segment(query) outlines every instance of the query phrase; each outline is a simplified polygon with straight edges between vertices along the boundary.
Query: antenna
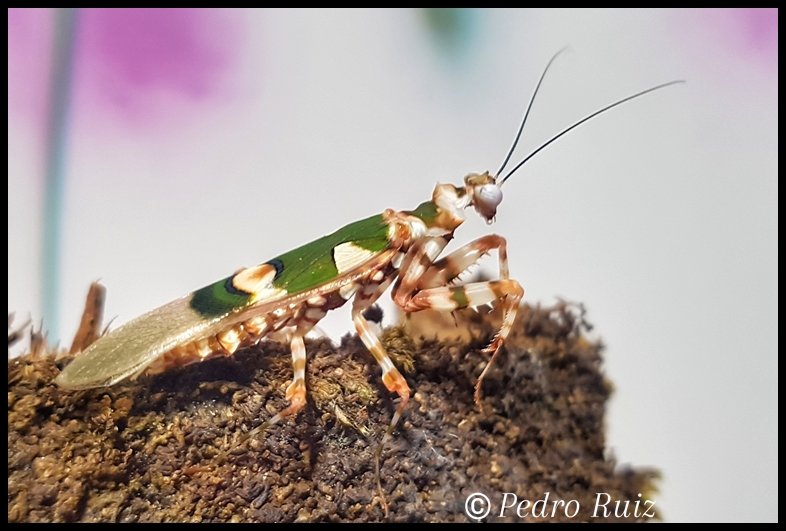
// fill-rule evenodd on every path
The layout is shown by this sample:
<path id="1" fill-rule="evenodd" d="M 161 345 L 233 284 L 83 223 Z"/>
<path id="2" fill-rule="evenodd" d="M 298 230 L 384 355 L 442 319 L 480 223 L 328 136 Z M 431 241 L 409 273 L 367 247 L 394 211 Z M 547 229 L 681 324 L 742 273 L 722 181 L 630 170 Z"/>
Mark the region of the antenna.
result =
<path id="1" fill-rule="evenodd" d="M 527 156 L 519 163 L 499 181 L 499 187 L 525 163 L 545 148 L 556 140 L 585 122 L 619 105 L 644 95 L 669 86 L 680 83 L 685 83 L 685 80 L 677 80 L 655 86 L 624 98 L 604 107 L 580 120 L 573 124 L 556 135 L 540 146 Z"/>
<path id="2" fill-rule="evenodd" d="M 551 59 L 550 59 L 541 75 L 529 103 L 515 139 L 506 157 L 498 171 L 494 174 L 497 176 L 503 171 L 516 147 L 518 143 L 536 96 L 545 76 L 551 65 L 558 56 L 569 48 L 566 46 L 553 55 Z"/>

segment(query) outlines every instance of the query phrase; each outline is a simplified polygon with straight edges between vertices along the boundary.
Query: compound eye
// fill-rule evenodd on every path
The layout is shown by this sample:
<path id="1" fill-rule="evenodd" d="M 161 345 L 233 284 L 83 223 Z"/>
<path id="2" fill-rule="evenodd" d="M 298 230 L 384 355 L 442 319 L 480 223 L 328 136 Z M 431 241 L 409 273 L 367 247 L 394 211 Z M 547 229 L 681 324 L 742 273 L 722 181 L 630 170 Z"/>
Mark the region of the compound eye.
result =
<path id="1" fill-rule="evenodd" d="M 484 207 L 492 210 L 496 210 L 496 207 L 502 202 L 502 191 L 496 184 L 487 184 L 480 187 L 477 194 L 478 200 Z"/>
<path id="2" fill-rule="evenodd" d="M 500 203 L 502 199 L 502 193 L 500 189 L 497 185 L 489 183 L 476 188 L 474 194 L 474 206 L 476 211 L 489 223 L 493 222 L 496 212 L 497 207 Z"/>

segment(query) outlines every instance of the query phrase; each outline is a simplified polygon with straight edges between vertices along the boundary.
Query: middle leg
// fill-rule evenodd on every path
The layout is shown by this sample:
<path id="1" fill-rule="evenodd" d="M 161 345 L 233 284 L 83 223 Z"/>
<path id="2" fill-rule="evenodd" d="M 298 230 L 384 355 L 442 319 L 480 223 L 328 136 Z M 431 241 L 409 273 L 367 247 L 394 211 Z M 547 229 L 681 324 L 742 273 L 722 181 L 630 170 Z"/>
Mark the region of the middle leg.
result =
<path id="1" fill-rule="evenodd" d="M 363 315 L 364 310 L 371 306 L 388 288 L 393 281 L 393 277 L 388 277 L 379 284 L 369 284 L 360 288 L 353 300 L 352 316 L 359 337 L 366 347 L 372 354 L 382 369 L 382 380 L 388 390 L 397 393 L 401 399 L 388 428 L 375 452 L 376 481 L 380 498 L 386 517 L 388 516 L 388 508 L 385 495 L 381 485 L 380 466 L 381 455 L 386 443 L 391 436 L 408 402 L 410 394 L 410 389 L 405 379 L 393 364 L 379 339 L 370 326 L 367 319 Z"/>
<path id="2" fill-rule="evenodd" d="M 368 284 L 360 289 L 353 300 L 352 317 L 359 337 L 366 347 L 371 353 L 382 369 L 382 380 L 388 390 L 396 393 L 401 397 L 401 401 L 395 413 L 382 442 L 382 446 L 391 435 L 409 399 L 410 389 L 405 379 L 393 364 L 379 339 L 370 326 L 367 319 L 363 315 L 364 310 L 371 306 L 388 288 L 392 282 L 392 276 L 377 284 Z"/>

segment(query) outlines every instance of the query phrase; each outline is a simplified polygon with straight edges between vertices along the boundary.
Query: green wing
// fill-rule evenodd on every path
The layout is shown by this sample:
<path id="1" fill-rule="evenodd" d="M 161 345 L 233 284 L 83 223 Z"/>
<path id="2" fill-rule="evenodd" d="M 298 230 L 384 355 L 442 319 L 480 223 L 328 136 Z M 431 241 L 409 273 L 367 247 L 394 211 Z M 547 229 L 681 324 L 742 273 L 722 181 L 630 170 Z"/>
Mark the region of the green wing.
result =
<path id="1" fill-rule="evenodd" d="M 336 281 L 344 274 L 372 260 L 389 247 L 388 236 L 389 226 L 381 214 L 350 224 L 332 233 L 279 256 L 269 261 L 216 282 L 193 293 L 190 307 L 205 318 L 210 318 L 236 312 L 261 303 L 305 292 Z"/>
<path id="2" fill-rule="evenodd" d="M 289 294 L 301 292 L 331 281 L 348 270 L 358 265 L 360 261 L 369 260 L 389 246 L 388 238 L 389 226 L 382 215 L 377 215 L 350 224 L 333 233 L 275 258 L 267 263 L 277 268 L 278 274 L 273 282 L 274 287 L 286 289 Z M 358 260 L 351 260 L 352 251 L 346 251 L 341 255 L 347 258 L 339 261 L 336 253 L 349 244 L 358 251 L 354 254 Z"/>
<path id="3" fill-rule="evenodd" d="M 382 259 L 381 253 L 388 248 L 388 225 L 380 214 L 348 225 L 333 233 L 257 266 L 246 269 L 130 321 L 97 341 L 74 359 L 54 381 L 63 388 L 88 388 L 112 385 L 128 377 L 140 374 L 159 357 L 179 345 L 215 334 L 235 323 L 265 312 L 312 292 L 335 289 L 362 274 L 362 266 L 377 258 Z"/>

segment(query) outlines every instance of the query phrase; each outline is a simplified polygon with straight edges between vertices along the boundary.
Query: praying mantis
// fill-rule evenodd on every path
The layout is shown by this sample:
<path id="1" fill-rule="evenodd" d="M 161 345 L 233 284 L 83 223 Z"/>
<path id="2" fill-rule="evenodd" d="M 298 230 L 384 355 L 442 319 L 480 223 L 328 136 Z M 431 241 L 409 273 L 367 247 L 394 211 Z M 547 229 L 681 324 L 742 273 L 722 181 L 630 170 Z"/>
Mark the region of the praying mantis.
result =
<path id="1" fill-rule="evenodd" d="M 110 386 L 128 378 L 160 373 L 174 368 L 232 354 L 273 335 L 287 338 L 291 351 L 294 377 L 284 393 L 289 405 L 261 424 L 255 433 L 295 415 L 306 405 L 307 394 L 305 374 L 307 356 L 304 338 L 328 312 L 351 302 L 351 317 L 359 337 L 382 369 L 382 383 L 401 399 L 377 450 L 377 479 L 379 484 L 379 457 L 409 402 L 411 391 L 406 380 L 393 363 L 364 314 L 390 287 L 394 303 L 405 313 L 428 309 L 449 312 L 496 302 L 501 308 L 503 324 L 484 351 L 490 357 L 475 386 L 475 402 L 480 406 L 482 383 L 511 330 L 525 291 L 517 280 L 510 278 L 506 239 L 494 234 L 481 237 L 442 257 L 444 250 L 466 218 L 465 211 L 471 207 L 488 223 L 493 222 L 502 199 L 502 185 L 537 153 L 584 122 L 623 103 L 682 81 L 665 83 L 623 98 L 593 113 L 555 135 L 502 175 L 517 145 L 540 86 L 559 52 L 551 58 L 539 79 L 513 143 L 497 173 L 468 173 L 460 185 L 437 184 L 430 198 L 411 210 L 389 210 L 351 223 L 334 232 L 253 267 L 246 268 L 132 320 L 98 339 L 64 368 L 55 381 L 63 389 L 78 389 Z M 457 285 L 455 281 L 466 270 L 492 251 L 499 253 L 498 279 Z"/>

